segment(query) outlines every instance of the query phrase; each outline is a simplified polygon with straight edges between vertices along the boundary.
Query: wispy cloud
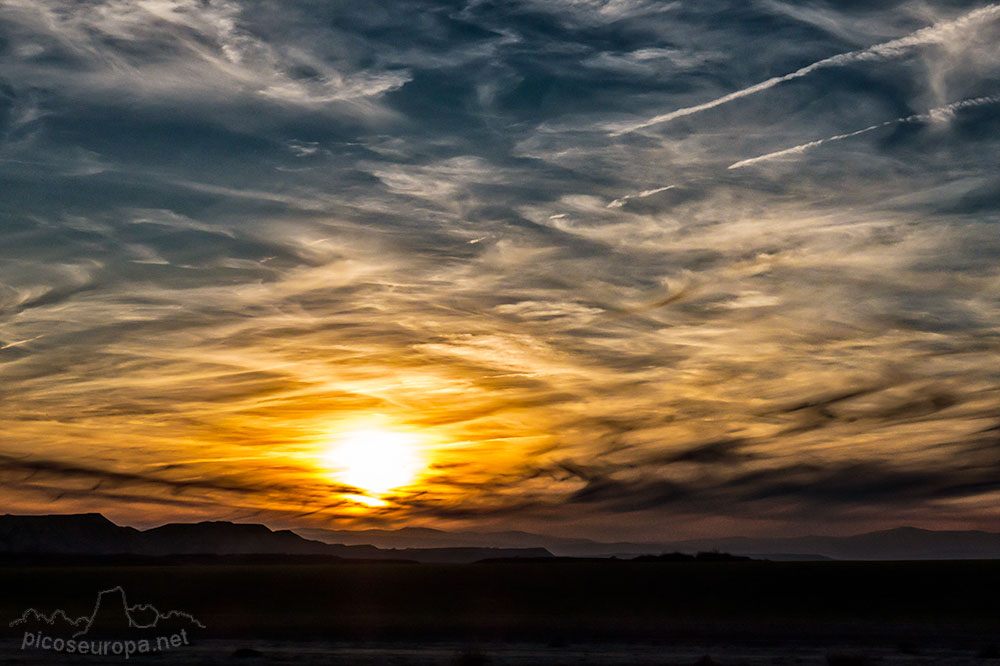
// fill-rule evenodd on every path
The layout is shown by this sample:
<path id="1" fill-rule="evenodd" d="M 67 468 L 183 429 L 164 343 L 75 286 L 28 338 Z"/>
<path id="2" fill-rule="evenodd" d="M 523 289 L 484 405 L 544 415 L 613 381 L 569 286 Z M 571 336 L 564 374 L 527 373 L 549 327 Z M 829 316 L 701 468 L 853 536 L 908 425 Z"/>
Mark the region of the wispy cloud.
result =
<path id="1" fill-rule="evenodd" d="M 1000 97 L 994 96 L 987 96 L 963 100 L 932 109 L 924 113 L 899 118 L 874 125 L 855 131 L 809 142 L 778 151 L 739 161 L 729 165 L 728 169 L 738 169 L 775 159 L 799 155 L 813 148 L 832 142 L 840 141 L 862 135 L 889 126 L 902 123 L 925 122 L 940 122 L 948 120 L 954 116 L 956 112 L 963 109 L 1000 103 Z"/>
<path id="2" fill-rule="evenodd" d="M 904 37 L 877 44 L 865 49 L 840 54 L 820 60 L 785 75 L 774 77 L 704 103 L 679 109 L 653 117 L 639 123 L 629 124 L 613 129 L 611 136 L 619 136 L 686 116 L 693 115 L 772 88 L 782 83 L 804 77 L 823 68 L 836 67 L 858 62 L 897 57 L 914 48 L 961 39 L 964 32 L 1000 17 L 1000 5 L 992 4 L 968 13 L 954 20 L 940 23 L 921 29 Z"/>
<path id="3" fill-rule="evenodd" d="M 458 9 L 428 0 L 407 0 L 390 13 L 339 2 L 289 6 L 245 1 L 6 2 L 0 32 L 0 259 L 0 492 L 6 511 L 112 510 L 118 522 L 237 517 L 291 525 L 417 524 L 554 530 L 601 537 L 650 538 L 659 524 L 691 537 L 722 531 L 790 532 L 858 522 L 872 529 L 899 521 L 954 527 L 980 526 L 997 518 L 991 438 L 1000 403 L 994 374 L 998 349 L 997 124 L 992 105 L 1000 64 L 987 44 L 1000 23 L 994 4 L 893 40 L 933 16 L 954 15 L 954 4 L 833 7 L 631 2 L 469 3 Z M 422 435 L 430 463 L 417 485 L 387 495 L 379 508 L 355 503 L 323 460 L 339 430 L 368 421 Z M 609 139 L 608 124 L 640 109 L 683 107 L 696 95 L 720 100 L 752 71 L 786 72 L 814 59 L 815 85 L 789 86 L 661 133 L 631 132 Z M 808 154 L 791 169 L 740 168 Z M 820 59 L 874 41 L 878 46 Z"/>
<path id="4" fill-rule="evenodd" d="M 295 106 L 317 107 L 336 103 L 343 112 L 353 103 L 357 112 L 377 113 L 378 109 L 365 101 L 402 86 L 410 76 L 403 70 L 364 70 L 349 60 L 333 64 L 299 44 L 272 41 L 246 28 L 245 8 L 239 3 L 223 0 L 202 3 L 189 0 L 167 0 L 134 3 L 120 0 L 105 0 L 87 12 L 64 0 L 14 1 L 6 4 L 7 34 L 16 41 L 4 59 L 7 75 L 12 81 L 44 88 L 54 87 L 88 96 L 115 94 L 139 99 L 223 105 L 238 98 L 242 104 L 257 97 Z"/>

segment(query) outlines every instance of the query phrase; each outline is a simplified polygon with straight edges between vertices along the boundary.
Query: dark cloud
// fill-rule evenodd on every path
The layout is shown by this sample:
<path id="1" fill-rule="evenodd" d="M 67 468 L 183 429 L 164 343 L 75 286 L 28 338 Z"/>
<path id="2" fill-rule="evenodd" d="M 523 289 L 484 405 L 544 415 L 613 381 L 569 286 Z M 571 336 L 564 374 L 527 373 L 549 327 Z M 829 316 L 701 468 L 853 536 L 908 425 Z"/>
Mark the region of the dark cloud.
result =
<path id="1" fill-rule="evenodd" d="M 745 461 L 756 457 L 750 452 L 743 450 L 746 442 L 737 439 L 735 440 L 718 440 L 698 445 L 675 454 L 667 456 L 658 462 L 667 464 L 681 462 L 687 462 L 710 465 L 719 464 L 732 464 Z"/>
<path id="2" fill-rule="evenodd" d="M 608 511 L 618 513 L 653 511 L 679 515 L 730 515 L 746 517 L 756 512 L 767 514 L 781 512 L 802 518 L 811 515 L 819 519 L 827 519 L 840 513 L 881 507 L 885 510 L 898 511 L 914 503 L 934 499 L 961 499 L 995 491 L 1000 485 L 996 480 L 997 465 L 968 467 L 961 465 L 931 468 L 906 468 L 878 462 L 864 462 L 831 465 L 802 463 L 727 476 L 719 476 L 681 482 L 643 475 L 626 477 L 608 470 L 582 469 L 569 465 L 563 467 L 587 482 L 567 500 L 574 504 L 588 505 L 591 511 Z"/>
<path id="3" fill-rule="evenodd" d="M 89 490 L 98 490 L 105 487 L 116 488 L 142 486 L 162 486 L 168 488 L 172 493 L 180 494 L 187 490 L 204 490 L 243 494 L 275 490 L 291 493 L 292 489 L 277 483 L 264 481 L 246 485 L 223 479 L 200 477 L 189 480 L 179 480 L 161 476 L 118 472 L 103 468 L 84 466 L 52 460 L 32 458 L 20 458 L 3 454 L 0 458 L 0 471 L 9 477 L 20 476 L 25 481 L 36 481 L 47 478 L 57 482 L 68 480 L 81 480 L 94 484 Z M 166 466 L 165 470 L 169 471 L 171 466 Z"/>

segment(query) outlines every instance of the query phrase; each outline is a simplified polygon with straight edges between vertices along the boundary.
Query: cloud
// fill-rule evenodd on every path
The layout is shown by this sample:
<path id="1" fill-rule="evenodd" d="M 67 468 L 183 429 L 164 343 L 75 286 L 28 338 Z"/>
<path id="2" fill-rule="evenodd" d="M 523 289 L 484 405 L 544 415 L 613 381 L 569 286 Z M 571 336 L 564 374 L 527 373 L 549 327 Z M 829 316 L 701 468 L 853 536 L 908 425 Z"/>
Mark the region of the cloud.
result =
<path id="1" fill-rule="evenodd" d="M 708 102 L 655 116 L 645 121 L 621 126 L 611 132 L 611 136 L 619 136 L 678 118 L 695 114 L 772 88 L 782 83 L 804 77 L 818 70 L 829 67 L 837 67 L 857 62 L 897 57 L 914 48 L 961 39 L 964 32 L 1000 17 L 1000 5 L 991 4 L 965 14 L 954 20 L 943 22 L 921 29 L 903 37 L 874 45 L 865 49 L 840 54 L 820 60 L 785 75 L 773 77 L 764 81 L 717 98 Z"/>
<path id="2" fill-rule="evenodd" d="M 107 0 L 85 7 L 64 0 L 16 1 L 7 4 L 7 34 L 14 42 L 4 58 L 7 79 L 36 90 L 70 92 L 97 103 L 109 94 L 127 97 L 141 103 L 173 104 L 182 99 L 188 104 L 224 105 L 253 103 L 255 97 L 283 104 L 310 107 L 336 105 L 341 112 L 378 114 L 378 108 L 367 101 L 405 84 L 410 76 L 402 70 L 368 70 L 356 68 L 352 62 L 332 63 L 317 54 L 320 36 L 315 32 L 303 37 L 313 48 L 268 38 L 264 34 L 275 27 L 260 25 L 243 4 L 226 0 L 150 0 L 142 2 Z"/>
<path id="3" fill-rule="evenodd" d="M 994 96 L 986 96 L 963 100 L 932 109 L 924 113 L 899 118 L 874 125 L 855 131 L 809 142 L 778 151 L 739 161 L 729 165 L 728 169 L 737 169 L 780 158 L 799 155 L 811 149 L 827 143 L 840 141 L 862 135 L 878 129 L 901 123 L 930 122 L 938 123 L 947 121 L 954 117 L 957 111 L 969 108 L 1000 103 L 1000 97 Z"/>
<path id="4" fill-rule="evenodd" d="M 741 450 L 746 442 L 736 439 L 727 440 L 718 440 L 695 446 L 679 453 L 669 455 L 659 462 L 668 464 L 688 462 L 702 464 L 730 464 L 742 462 L 755 457 L 752 453 Z"/>
<path id="5" fill-rule="evenodd" d="M 757 512 L 761 515 L 809 515 L 821 519 L 846 509 L 854 510 L 856 519 L 871 519 L 863 512 L 874 504 L 892 507 L 903 506 L 917 498 L 947 499 L 964 497 L 995 490 L 1000 486 L 990 475 L 996 471 L 988 468 L 965 470 L 960 468 L 908 469 L 875 462 L 863 462 L 838 465 L 819 465 L 797 464 L 720 477 L 701 483 L 683 483 L 662 479 L 636 478 L 628 479 L 597 475 L 588 479 L 586 485 L 568 500 L 573 503 L 589 505 L 591 510 L 604 510 L 616 513 L 632 513 L 666 508 L 678 513 L 750 515 Z M 795 503 L 786 505 L 783 501 L 792 498 Z"/>
<path id="6" fill-rule="evenodd" d="M 668 13 L 680 6 L 680 2 L 655 2 L 648 0 L 558 0 L 554 2 L 540 2 L 536 0 L 530 0 L 526 4 L 543 11 L 556 13 L 560 17 L 573 23 L 600 24 L 661 13 Z"/>
<path id="7" fill-rule="evenodd" d="M 992 370 L 998 348 L 996 190 L 995 58 L 982 47 L 993 25 L 989 8 L 892 42 L 913 27 L 915 6 L 794 8 L 732 2 L 727 11 L 680 3 L 469 3 L 460 8 L 408 0 L 391 11 L 332 3 L 96 2 L 84 4 L 9 2 L 0 57 L 0 186 L 0 425 L 4 433 L 6 510 L 96 510 L 119 498 L 119 522 L 251 516 L 288 525 L 365 524 L 553 530 L 605 538 L 652 538 L 655 525 L 671 524 L 679 536 L 751 528 L 781 534 L 861 518 L 873 529 L 906 518 L 962 528 L 994 519 L 987 434 L 1000 405 Z M 323 461 L 339 430 L 370 421 L 425 436 L 431 464 L 418 484 L 391 494 L 376 512 L 350 501 Z M 633 132 L 611 140 L 603 127 L 640 108 L 677 108 L 709 85 L 723 94 L 755 71 L 783 72 L 847 49 L 851 66 L 655 134 Z M 937 105 L 924 58 L 952 38 L 970 43 L 939 72 L 953 105 Z M 822 146 L 806 169 L 724 168 L 799 153 Z M 851 129 L 877 127 L 878 141 L 847 141 Z M 880 478 L 899 495 L 876 492 Z"/>

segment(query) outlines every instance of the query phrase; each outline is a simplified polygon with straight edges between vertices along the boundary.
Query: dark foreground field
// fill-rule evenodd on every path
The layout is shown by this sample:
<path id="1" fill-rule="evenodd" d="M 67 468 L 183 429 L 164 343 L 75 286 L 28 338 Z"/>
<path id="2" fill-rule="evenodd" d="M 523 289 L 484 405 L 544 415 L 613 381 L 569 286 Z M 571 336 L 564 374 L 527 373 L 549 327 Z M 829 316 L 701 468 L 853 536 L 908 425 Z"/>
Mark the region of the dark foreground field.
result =
<path id="1" fill-rule="evenodd" d="M 191 633 L 194 645 L 172 656 L 155 655 L 156 663 L 226 663 L 239 646 L 259 650 L 263 656 L 246 653 L 248 659 L 293 663 L 492 663 L 689 663 L 707 653 L 720 663 L 817 663 L 864 654 L 870 663 L 989 663 L 1000 638 L 1000 562 L 641 563 L 609 562 L 500 563 L 463 565 L 353 564 L 0 567 L 0 614 L 6 634 L 3 661 L 68 663 L 49 655 L 20 650 L 19 629 L 6 626 L 31 606 L 47 613 L 61 607 L 72 617 L 90 614 L 98 591 L 121 585 L 130 603 L 187 611 L 206 626 Z"/>

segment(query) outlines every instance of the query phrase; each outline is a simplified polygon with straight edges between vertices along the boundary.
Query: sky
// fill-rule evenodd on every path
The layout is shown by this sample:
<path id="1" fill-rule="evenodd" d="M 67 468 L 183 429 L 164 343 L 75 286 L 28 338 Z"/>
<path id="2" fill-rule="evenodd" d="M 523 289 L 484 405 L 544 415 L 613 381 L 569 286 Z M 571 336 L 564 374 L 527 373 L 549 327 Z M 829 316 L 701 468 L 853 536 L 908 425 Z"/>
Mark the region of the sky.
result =
<path id="1" fill-rule="evenodd" d="M 234 520 L 282 527 L 515 529 L 607 540 L 850 533 L 906 525 L 943 529 L 1000 529 L 1000 34 L 1000 4 L 957 0 L 864 2 L 823 0 L 401 0 L 387 4 L 315 0 L 0 0 L 0 508 L 7 513 L 101 512 L 120 523 L 146 527 L 173 520 Z M 337 446 L 366 440 L 379 467 L 412 466 L 406 482 L 392 490 L 353 482 Z"/>

